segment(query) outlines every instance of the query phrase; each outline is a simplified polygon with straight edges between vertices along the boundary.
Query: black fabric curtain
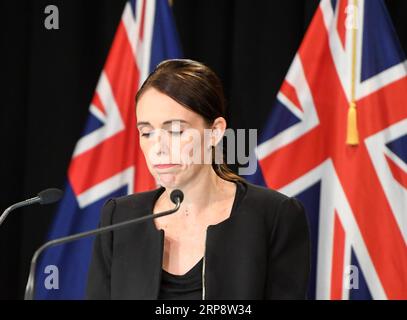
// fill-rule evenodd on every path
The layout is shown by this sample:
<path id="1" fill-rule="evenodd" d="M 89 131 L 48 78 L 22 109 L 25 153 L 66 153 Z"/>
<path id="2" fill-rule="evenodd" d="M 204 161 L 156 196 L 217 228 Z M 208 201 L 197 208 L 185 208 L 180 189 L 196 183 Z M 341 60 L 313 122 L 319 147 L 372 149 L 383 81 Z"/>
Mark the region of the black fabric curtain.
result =
<path id="1" fill-rule="evenodd" d="M 125 0 L 90 0 L 51 1 L 59 10 L 59 30 L 48 30 L 43 26 L 46 15 L 43 10 L 51 2 L 42 0 L 0 1 L 0 46 L 1 68 L 0 131 L 1 143 L 0 180 L 1 186 L 0 211 L 13 203 L 35 195 L 40 190 L 53 186 L 63 188 L 67 169 L 75 145 L 85 124 L 89 104 L 123 10 Z M 261 129 L 279 88 L 318 4 L 317 0 L 255 1 L 231 0 L 173 0 L 173 10 L 185 57 L 201 61 L 213 68 L 223 80 L 227 97 L 229 126 L 233 128 L 254 128 Z M 14 212 L 0 228 L 0 299 L 22 299 L 31 257 L 35 249 L 45 240 L 56 206 L 51 205 L 46 207 L 34 206 Z M 407 52 L 407 2 L 402 0 L 388 0 L 386 2 L 405 52 Z"/>

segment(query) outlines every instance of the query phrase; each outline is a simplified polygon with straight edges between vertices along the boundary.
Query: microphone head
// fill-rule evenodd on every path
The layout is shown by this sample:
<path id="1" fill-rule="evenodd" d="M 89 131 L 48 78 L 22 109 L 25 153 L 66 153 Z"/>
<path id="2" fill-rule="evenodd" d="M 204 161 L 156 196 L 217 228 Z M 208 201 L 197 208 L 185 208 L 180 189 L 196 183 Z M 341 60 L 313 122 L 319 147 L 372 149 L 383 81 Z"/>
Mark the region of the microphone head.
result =
<path id="1" fill-rule="evenodd" d="M 39 202 L 41 204 L 48 204 L 56 202 L 60 200 L 63 194 L 63 193 L 60 189 L 54 188 L 50 188 L 45 190 L 44 190 L 37 194 L 40 199 Z"/>
<path id="2" fill-rule="evenodd" d="M 172 191 L 170 195 L 170 198 L 173 203 L 176 204 L 178 199 L 179 199 L 180 204 L 183 200 L 184 198 L 184 195 L 182 191 L 178 189 L 176 189 Z"/>

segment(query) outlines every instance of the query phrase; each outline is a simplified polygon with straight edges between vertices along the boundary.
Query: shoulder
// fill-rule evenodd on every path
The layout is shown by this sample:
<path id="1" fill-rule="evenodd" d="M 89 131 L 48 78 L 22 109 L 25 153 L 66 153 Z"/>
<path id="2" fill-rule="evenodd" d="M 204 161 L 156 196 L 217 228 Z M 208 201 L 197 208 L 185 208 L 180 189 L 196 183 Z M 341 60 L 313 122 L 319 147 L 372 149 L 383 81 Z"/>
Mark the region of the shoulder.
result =
<path id="1" fill-rule="evenodd" d="M 163 190 L 162 186 L 158 188 L 153 190 L 141 192 L 136 193 L 119 197 L 113 198 L 108 199 L 104 204 L 101 211 L 101 221 L 102 225 L 106 225 L 129 219 L 135 218 L 141 216 L 148 214 L 153 205 L 154 201 L 159 195 Z"/>
<path id="2" fill-rule="evenodd" d="M 151 205 L 161 192 L 162 194 L 163 188 L 161 187 L 158 188 L 153 190 L 141 192 L 136 193 L 115 198 L 116 205 L 122 208 L 137 208 L 142 207 L 147 208 L 148 205 Z"/>
<path id="3" fill-rule="evenodd" d="M 258 209 L 262 211 L 273 212 L 284 209 L 288 206 L 292 206 L 302 208 L 302 204 L 296 199 L 288 196 L 280 192 L 270 188 L 253 184 L 245 181 L 244 184 L 246 187 L 246 192 L 244 198 L 245 202 L 250 203 L 251 206 Z"/>
<path id="4" fill-rule="evenodd" d="M 263 203 L 265 202 L 268 203 L 278 204 L 283 202 L 290 198 L 286 195 L 275 190 L 267 187 L 256 185 L 246 181 L 245 180 L 244 185 L 246 185 L 247 190 L 246 195 L 247 198 L 252 201 L 259 201 Z"/>
<path id="5" fill-rule="evenodd" d="M 250 208 L 251 213 L 264 215 L 264 219 L 268 222 L 269 225 L 273 225 L 277 222 L 284 222 L 288 223 L 293 220 L 299 219 L 303 220 L 306 219 L 304 207 L 300 201 L 294 197 L 290 197 L 278 191 L 266 187 L 253 184 L 245 181 L 246 191 L 243 202 L 247 208 Z"/>

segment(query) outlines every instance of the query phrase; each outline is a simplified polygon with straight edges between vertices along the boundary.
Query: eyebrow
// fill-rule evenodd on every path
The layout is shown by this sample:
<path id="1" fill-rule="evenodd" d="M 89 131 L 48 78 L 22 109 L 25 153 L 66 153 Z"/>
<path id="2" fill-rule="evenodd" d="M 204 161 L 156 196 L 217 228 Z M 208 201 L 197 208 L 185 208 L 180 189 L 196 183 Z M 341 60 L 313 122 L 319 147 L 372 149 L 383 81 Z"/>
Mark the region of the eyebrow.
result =
<path id="1" fill-rule="evenodd" d="M 170 120 L 165 121 L 161 124 L 163 125 L 170 124 L 173 122 L 179 122 L 189 124 L 189 122 L 185 120 L 181 119 L 172 119 Z M 151 123 L 149 122 L 143 121 L 139 121 L 141 122 L 137 122 L 137 127 L 145 125 L 151 126 Z"/>

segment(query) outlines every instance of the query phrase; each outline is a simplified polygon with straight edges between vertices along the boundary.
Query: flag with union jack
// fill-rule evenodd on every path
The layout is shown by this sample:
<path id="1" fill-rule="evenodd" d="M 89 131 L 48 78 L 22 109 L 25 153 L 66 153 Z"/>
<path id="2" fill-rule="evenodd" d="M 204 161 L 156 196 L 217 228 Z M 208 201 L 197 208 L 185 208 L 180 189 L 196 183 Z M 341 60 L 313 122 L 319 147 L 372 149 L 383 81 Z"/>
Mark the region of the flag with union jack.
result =
<path id="1" fill-rule="evenodd" d="M 266 126 L 260 133 L 260 139 L 255 152 L 259 165 L 256 174 L 248 179 L 300 199 L 305 205 L 310 225 L 312 245 L 312 268 L 308 295 L 310 299 L 407 299 L 407 64 L 385 5 L 382 0 L 322 0 L 317 10 L 281 87 Z"/>
<path id="2" fill-rule="evenodd" d="M 167 0 L 133 0 L 126 3 L 106 62 L 99 79 L 89 110 L 89 115 L 84 131 L 75 148 L 69 168 L 64 197 L 60 205 L 48 237 L 52 239 L 96 228 L 99 222 L 101 205 L 109 198 L 156 188 L 156 182 L 149 172 L 138 143 L 138 132 L 136 128 L 135 105 L 135 95 L 144 80 L 159 62 L 166 59 L 181 57 L 181 51 L 171 10 Z M 50 249 L 45 252 L 38 267 L 35 298 L 40 299 L 82 299 L 85 293 L 87 274 L 91 256 L 93 238 L 89 238 Z M 49 277 L 49 265 L 58 267 L 58 277 Z"/>

